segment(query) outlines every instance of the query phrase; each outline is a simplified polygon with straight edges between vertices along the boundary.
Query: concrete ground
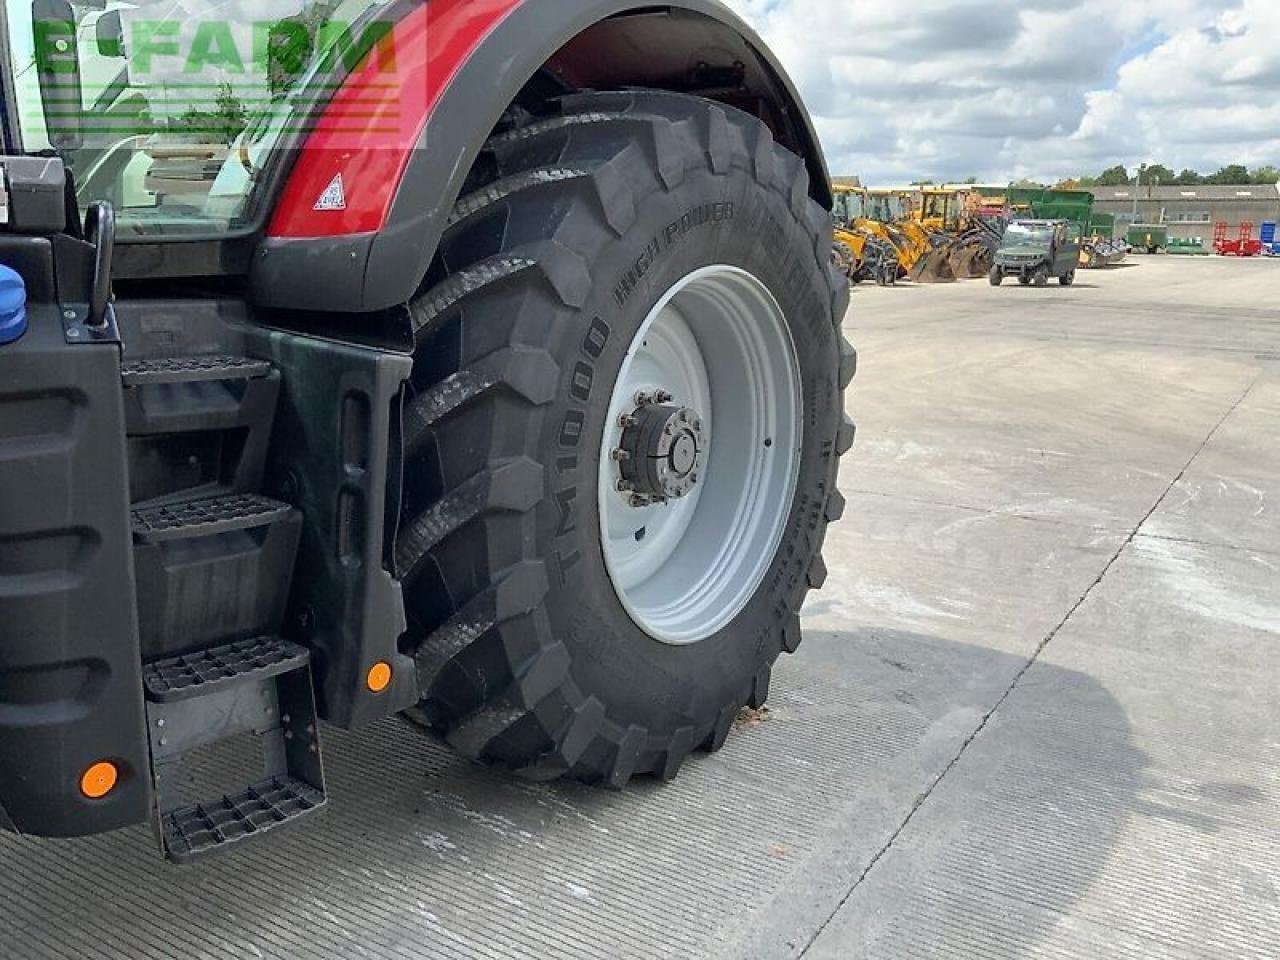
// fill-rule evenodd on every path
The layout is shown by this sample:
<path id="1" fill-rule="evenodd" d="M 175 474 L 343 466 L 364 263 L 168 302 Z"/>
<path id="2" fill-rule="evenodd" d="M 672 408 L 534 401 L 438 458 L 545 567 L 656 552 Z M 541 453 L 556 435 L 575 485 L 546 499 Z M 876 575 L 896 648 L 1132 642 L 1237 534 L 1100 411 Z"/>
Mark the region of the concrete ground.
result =
<path id="1" fill-rule="evenodd" d="M 769 714 L 744 721 L 720 754 L 695 758 L 672 785 L 642 781 L 623 795 L 565 785 L 532 786 L 468 765 L 395 721 L 355 735 L 329 733 L 326 744 L 332 802 L 324 820 L 195 869 L 177 870 L 155 858 L 145 829 L 73 843 L 0 838 L 0 957 L 238 957 L 867 957 L 1274 958 L 1280 955 L 1280 319 L 1280 263 L 1158 258 L 1080 277 L 1074 289 L 991 288 L 981 280 L 946 286 L 856 289 L 848 324 L 864 362 L 850 403 L 862 430 L 841 482 L 850 506 L 828 541 L 829 582 L 807 607 L 805 646 L 776 670 Z"/>

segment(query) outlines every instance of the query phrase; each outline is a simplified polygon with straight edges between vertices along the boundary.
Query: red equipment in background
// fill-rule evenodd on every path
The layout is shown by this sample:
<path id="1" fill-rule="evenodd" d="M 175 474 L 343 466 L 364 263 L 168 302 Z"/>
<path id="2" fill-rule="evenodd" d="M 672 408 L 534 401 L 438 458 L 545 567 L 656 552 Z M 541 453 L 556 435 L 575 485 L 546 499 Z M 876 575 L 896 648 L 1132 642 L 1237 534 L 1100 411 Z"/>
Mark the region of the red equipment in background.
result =
<path id="1" fill-rule="evenodd" d="M 1220 255 L 1235 254 L 1237 243 L 1234 241 L 1228 241 L 1227 236 L 1228 224 L 1224 221 L 1215 222 L 1213 238 L 1213 250 Z"/>
<path id="2" fill-rule="evenodd" d="M 1262 241 L 1254 236 L 1255 224 L 1251 221 L 1245 221 L 1240 224 L 1237 238 L 1228 240 L 1228 224 L 1224 221 L 1217 221 L 1214 230 L 1213 245 L 1215 252 L 1223 256 L 1253 257 L 1261 254 L 1263 250 Z"/>

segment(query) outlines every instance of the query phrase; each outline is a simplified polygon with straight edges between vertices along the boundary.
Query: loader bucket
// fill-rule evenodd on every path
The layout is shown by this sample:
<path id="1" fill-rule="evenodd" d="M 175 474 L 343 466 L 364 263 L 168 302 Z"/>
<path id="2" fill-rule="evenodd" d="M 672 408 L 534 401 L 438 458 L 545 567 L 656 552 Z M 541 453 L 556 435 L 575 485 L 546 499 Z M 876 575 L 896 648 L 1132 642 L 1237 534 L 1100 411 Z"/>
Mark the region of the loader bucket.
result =
<path id="1" fill-rule="evenodd" d="M 949 258 L 949 264 L 954 275 L 958 278 L 970 278 L 986 276 L 987 268 L 982 264 L 984 248 L 979 245 L 959 245 L 951 251 Z"/>
<path id="2" fill-rule="evenodd" d="M 910 278 L 913 282 L 926 283 L 952 282 L 957 278 L 950 262 L 950 249 L 946 247 L 935 247 L 923 255 L 913 266 L 910 273 Z"/>

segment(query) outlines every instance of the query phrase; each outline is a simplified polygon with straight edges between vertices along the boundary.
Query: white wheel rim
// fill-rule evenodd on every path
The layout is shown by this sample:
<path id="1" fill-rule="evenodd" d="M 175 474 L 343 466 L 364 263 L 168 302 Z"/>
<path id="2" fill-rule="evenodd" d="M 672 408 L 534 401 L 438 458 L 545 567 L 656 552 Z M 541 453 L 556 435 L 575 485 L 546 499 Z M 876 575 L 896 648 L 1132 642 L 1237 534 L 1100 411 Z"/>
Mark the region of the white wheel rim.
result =
<path id="1" fill-rule="evenodd" d="M 780 306 L 761 281 L 738 267 L 717 264 L 689 274 L 661 296 L 632 341 L 612 395 L 601 448 L 598 497 L 601 538 L 606 567 L 618 598 L 634 622 L 654 639 L 674 645 L 693 644 L 721 630 L 745 608 L 773 563 L 791 511 L 799 471 L 802 440 L 800 377 L 795 347 Z M 618 488 L 623 473 L 613 454 L 623 442 L 622 418 L 636 409 L 638 393 L 669 393 L 673 406 L 691 408 L 702 420 L 703 451 L 697 481 L 686 495 L 648 506 L 633 506 L 633 494 Z"/>

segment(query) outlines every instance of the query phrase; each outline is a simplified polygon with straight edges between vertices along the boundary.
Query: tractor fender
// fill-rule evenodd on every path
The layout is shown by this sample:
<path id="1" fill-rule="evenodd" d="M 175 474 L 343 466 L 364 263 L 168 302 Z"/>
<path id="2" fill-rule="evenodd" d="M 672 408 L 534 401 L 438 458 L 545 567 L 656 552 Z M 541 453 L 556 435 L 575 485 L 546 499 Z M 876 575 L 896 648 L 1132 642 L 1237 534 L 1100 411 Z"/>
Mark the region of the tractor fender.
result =
<path id="1" fill-rule="evenodd" d="M 250 298 L 259 307 L 324 312 L 374 312 L 396 307 L 412 298 L 430 265 L 452 209 L 488 136 L 527 83 L 545 68 L 572 86 L 597 89 L 639 86 L 705 95 L 757 109 L 779 142 L 806 159 L 811 196 L 829 210 L 832 204 L 827 168 L 812 121 L 782 66 L 748 25 L 718 0 L 678 0 L 658 6 L 625 0 L 436 0 L 425 5 L 439 19 L 451 8 L 466 8 L 465 35 L 444 44 L 444 54 L 428 53 L 431 71 L 450 78 L 427 109 L 417 140 L 409 151 L 382 222 L 355 224 L 341 216 L 317 227 L 318 184 L 328 183 L 329 169 L 306 179 L 307 147 L 302 149 L 278 196 L 266 236 L 259 243 L 250 273 Z M 348 194 L 363 185 L 350 179 L 344 184 Z M 340 162 L 351 163 L 353 151 L 346 150 Z"/>

